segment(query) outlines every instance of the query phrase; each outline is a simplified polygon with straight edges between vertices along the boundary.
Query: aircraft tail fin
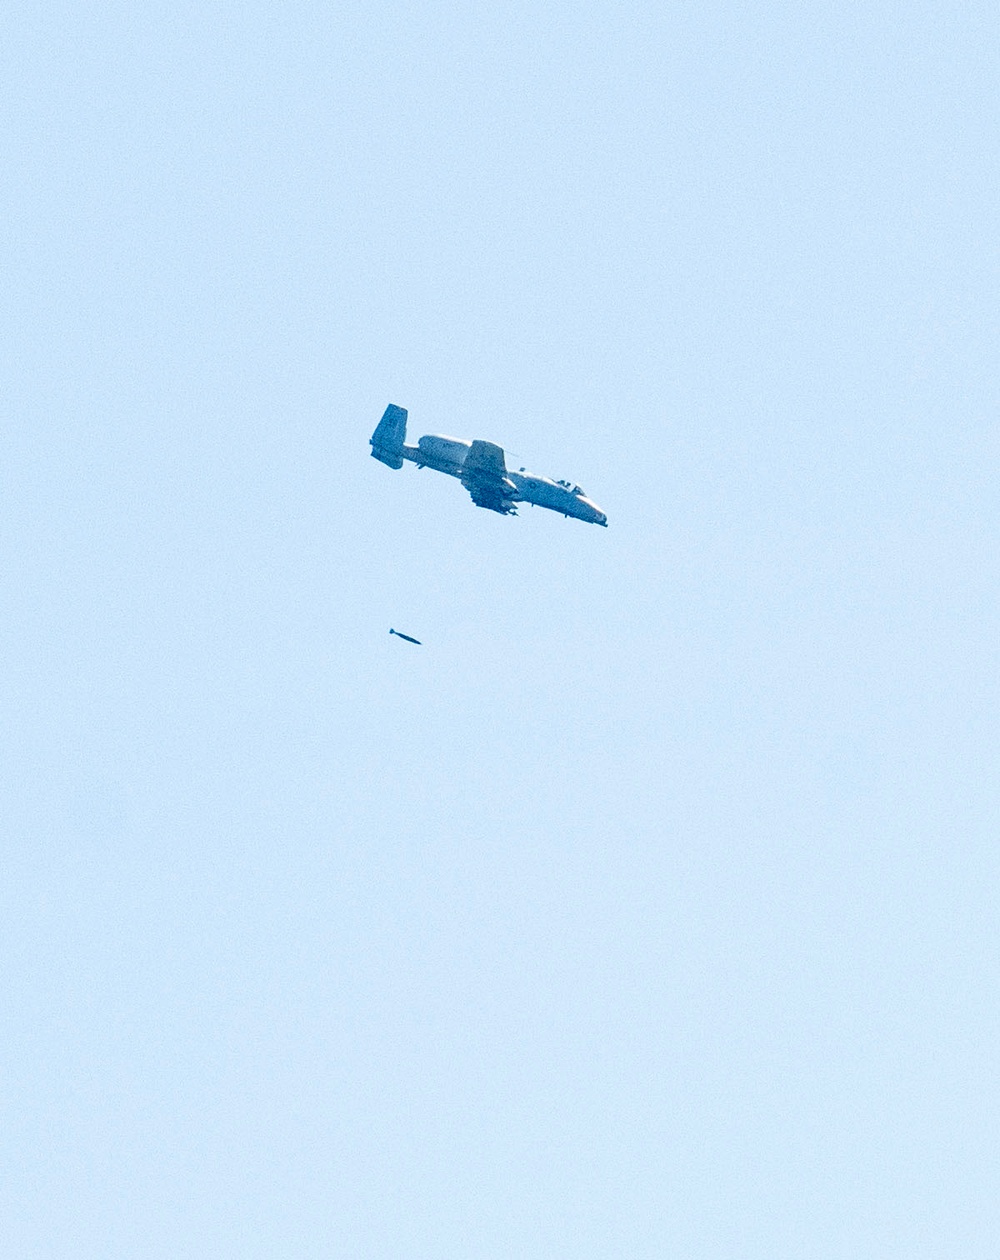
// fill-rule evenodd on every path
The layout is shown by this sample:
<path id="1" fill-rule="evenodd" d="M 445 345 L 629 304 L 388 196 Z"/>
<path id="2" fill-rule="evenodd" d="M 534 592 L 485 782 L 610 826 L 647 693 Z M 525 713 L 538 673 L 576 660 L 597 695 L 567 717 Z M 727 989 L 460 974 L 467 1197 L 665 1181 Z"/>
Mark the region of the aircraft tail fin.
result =
<path id="1" fill-rule="evenodd" d="M 408 414 L 406 409 L 390 404 L 386 409 L 370 441 L 372 456 L 394 469 L 401 469 L 403 465 L 402 449 L 405 441 L 407 418 Z"/>

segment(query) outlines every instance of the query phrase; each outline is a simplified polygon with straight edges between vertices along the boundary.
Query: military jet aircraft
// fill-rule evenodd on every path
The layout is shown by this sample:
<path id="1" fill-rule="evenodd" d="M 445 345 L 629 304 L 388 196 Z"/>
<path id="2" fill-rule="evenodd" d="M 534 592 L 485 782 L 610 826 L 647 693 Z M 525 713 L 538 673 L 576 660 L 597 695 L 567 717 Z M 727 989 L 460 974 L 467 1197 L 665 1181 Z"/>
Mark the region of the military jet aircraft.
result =
<path id="1" fill-rule="evenodd" d="M 515 472 L 506 468 L 503 448 L 486 441 L 470 441 L 437 435 L 427 435 L 420 438 L 416 446 L 405 445 L 408 411 L 390 403 L 370 440 L 372 456 L 393 469 L 402 469 L 404 460 L 416 463 L 419 468 L 428 467 L 460 479 L 477 506 L 505 515 L 516 514 L 518 502 L 528 502 L 589 522 L 607 526 L 607 516 L 579 487 L 520 470 Z"/>

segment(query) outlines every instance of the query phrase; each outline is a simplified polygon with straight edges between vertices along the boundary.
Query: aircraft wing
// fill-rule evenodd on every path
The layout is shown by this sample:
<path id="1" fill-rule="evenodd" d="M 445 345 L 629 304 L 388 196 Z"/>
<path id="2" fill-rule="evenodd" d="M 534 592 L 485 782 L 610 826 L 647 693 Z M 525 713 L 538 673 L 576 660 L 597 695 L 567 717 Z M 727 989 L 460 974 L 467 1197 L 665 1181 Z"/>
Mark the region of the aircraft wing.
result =
<path id="1" fill-rule="evenodd" d="M 490 442 L 474 440 L 462 466 L 461 480 L 476 505 L 503 514 L 516 513 L 516 508 L 512 500 L 516 490 L 514 484 L 507 476 L 503 449 Z"/>

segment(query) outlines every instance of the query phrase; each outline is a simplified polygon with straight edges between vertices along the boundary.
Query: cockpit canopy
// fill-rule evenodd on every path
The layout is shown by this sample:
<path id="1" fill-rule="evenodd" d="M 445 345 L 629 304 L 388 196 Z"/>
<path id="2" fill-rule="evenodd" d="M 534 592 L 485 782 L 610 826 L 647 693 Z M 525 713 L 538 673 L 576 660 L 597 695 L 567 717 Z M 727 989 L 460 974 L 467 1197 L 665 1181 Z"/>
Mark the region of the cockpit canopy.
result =
<path id="1" fill-rule="evenodd" d="M 556 484 L 566 489 L 571 493 L 582 497 L 586 497 L 586 495 L 582 488 L 577 485 L 571 486 L 569 482 L 565 480 L 558 480 Z"/>

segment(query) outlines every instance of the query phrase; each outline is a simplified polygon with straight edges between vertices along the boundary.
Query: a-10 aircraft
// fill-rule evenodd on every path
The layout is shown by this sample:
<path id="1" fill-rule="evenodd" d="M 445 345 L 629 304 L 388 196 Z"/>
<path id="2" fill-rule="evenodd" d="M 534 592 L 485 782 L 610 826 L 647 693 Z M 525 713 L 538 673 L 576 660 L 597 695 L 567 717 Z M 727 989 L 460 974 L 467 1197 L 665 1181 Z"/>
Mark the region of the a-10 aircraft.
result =
<path id="1" fill-rule="evenodd" d="M 402 469 L 404 460 L 416 463 L 418 468 L 429 467 L 460 479 L 476 505 L 505 515 L 516 514 L 518 502 L 528 502 L 589 522 L 607 526 L 607 516 L 579 487 L 520 470 L 516 472 L 506 468 L 503 448 L 483 440 L 470 441 L 437 435 L 427 435 L 420 438 L 416 447 L 405 444 L 408 411 L 390 403 L 370 440 L 373 457 L 394 469 Z"/>

